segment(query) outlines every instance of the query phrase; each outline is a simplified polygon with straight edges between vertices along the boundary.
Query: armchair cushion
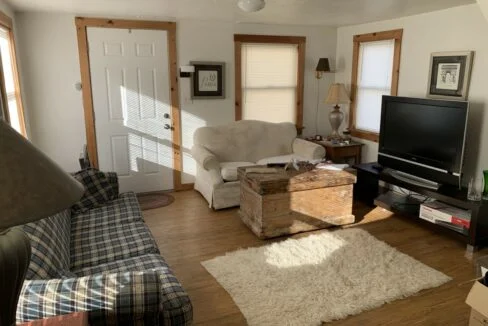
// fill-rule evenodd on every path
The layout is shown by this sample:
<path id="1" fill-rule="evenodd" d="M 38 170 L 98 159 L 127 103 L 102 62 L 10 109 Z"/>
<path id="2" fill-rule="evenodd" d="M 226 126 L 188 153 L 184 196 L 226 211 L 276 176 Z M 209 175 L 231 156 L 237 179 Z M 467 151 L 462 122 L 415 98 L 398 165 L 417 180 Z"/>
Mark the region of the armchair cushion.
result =
<path id="1" fill-rule="evenodd" d="M 77 213 L 85 212 L 91 209 L 99 206 L 118 197 L 118 183 L 116 173 L 105 173 L 93 168 L 89 168 L 75 173 L 74 177 L 83 184 L 85 188 L 85 192 L 80 200 L 72 206 L 72 212 L 76 214 Z"/>
<path id="2" fill-rule="evenodd" d="M 230 162 L 234 161 L 243 162 L 255 162 L 265 157 L 283 155 L 292 153 L 292 143 L 297 134 L 296 127 L 293 123 L 286 122 L 280 123 L 274 123 L 262 121 L 248 120 L 241 120 L 230 123 L 226 125 L 202 127 L 197 129 L 194 133 L 194 144 L 204 147 L 219 159 L 220 162 Z"/>
<path id="3" fill-rule="evenodd" d="M 46 318 L 48 317 L 82 311 L 89 311 L 88 317 L 90 325 L 123 325 L 136 324 L 157 325 L 159 316 L 161 283 L 159 273 L 155 271 L 146 271 L 142 272 L 133 272 L 106 274 L 99 274 L 78 278 L 25 281 L 21 293 L 17 308 L 17 323 L 26 321 Z"/>
<path id="4" fill-rule="evenodd" d="M 323 146 L 298 138 L 296 138 L 293 143 L 293 151 L 295 155 L 302 157 L 307 160 L 319 160 L 324 158 L 326 153 L 325 154 L 325 149 Z"/>
<path id="5" fill-rule="evenodd" d="M 23 225 L 22 230 L 28 235 L 31 245 L 31 258 L 26 276 L 27 280 L 36 279 L 42 279 L 71 277 L 75 274 L 69 273 L 70 265 L 70 227 L 71 222 L 69 209 L 52 216 L 35 222 Z"/>
<path id="6" fill-rule="evenodd" d="M 194 145 L 191 150 L 192 157 L 206 170 L 217 169 L 219 168 L 219 160 L 214 154 L 204 147 L 200 145 Z"/>
<path id="7" fill-rule="evenodd" d="M 221 163 L 220 164 L 221 174 L 224 181 L 237 181 L 238 179 L 237 169 L 238 167 L 247 166 L 251 166 L 255 165 L 255 163 L 249 162 L 223 162 Z"/>

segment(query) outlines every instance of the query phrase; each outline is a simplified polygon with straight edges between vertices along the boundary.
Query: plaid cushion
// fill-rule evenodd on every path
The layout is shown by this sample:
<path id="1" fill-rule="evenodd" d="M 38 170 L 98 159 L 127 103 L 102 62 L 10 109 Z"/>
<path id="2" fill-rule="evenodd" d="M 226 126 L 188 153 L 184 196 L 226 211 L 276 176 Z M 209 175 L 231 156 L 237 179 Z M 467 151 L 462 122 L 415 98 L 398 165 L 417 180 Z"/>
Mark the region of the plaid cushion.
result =
<path id="1" fill-rule="evenodd" d="M 161 292 L 161 319 L 164 325 L 184 325 L 191 324 L 193 317 L 191 301 L 172 271 L 162 257 L 157 254 L 149 254 L 141 256 L 126 259 L 77 270 L 76 274 L 80 276 L 102 273 L 118 273 L 150 270 L 158 272 L 160 278 Z"/>
<path id="2" fill-rule="evenodd" d="M 136 221 L 143 221 L 143 217 L 136 194 L 132 192 L 122 193 L 117 199 L 112 200 L 97 208 L 93 208 L 86 212 L 78 214 L 73 214 L 72 220 L 73 228 L 77 229 L 90 223 L 98 225 L 112 223 L 110 222 L 124 223 Z"/>
<path id="3" fill-rule="evenodd" d="M 69 210 L 65 210 L 55 215 L 35 222 L 26 224 L 22 226 L 23 231 L 27 234 L 30 240 L 32 249 L 29 267 L 26 275 L 26 279 L 42 279 L 72 277 L 75 274 L 69 273 L 70 263 L 70 214 Z"/>
<path id="4" fill-rule="evenodd" d="M 139 256 L 123 259 L 110 262 L 88 267 L 81 268 L 73 271 L 73 273 L 80 277 L 96 274 L 103 273 L 108 273 L 141 271 L 158 269 L 165 268 L 169 271 L 169 267 L 161 255 L 157 254 L 147 254 Z"/>
<path id="5" fill-rule="evenodd" d="M 92 208 L 97 207 L 117 197 L 118 193 L 118 185 L 115 192 L 113 181 L 114 177 L 112 173 L 109 178 L 108 174 L 93 168 L 89 168 L 75 173 L 73 176 L 85 186 L 85 192 L 80 200 L 72 206 L 72 211 L 74 214 L 87 211 Z"/>
<path id="6" fill-rule="evenodd" d="M 106 172 L 107 180 L 111 187 L 114 192 L 115 196 L 116 199 L 119 195 L 119 188 L 118 177 L 116 172 Z"/>
<path id="7" fill-rule="evenodd" d="M 160 305 L 160 278 L 158 272 L 146 271 L 142 272 L 101 274 L 79 278 L 25 281 L 22 289 L 17 308 L 17 323 L 25 322 L 38 319 L 81 311 L 90 311 L 88 316 L 90 325 L 132 325 L 139 324 L 158 325 Z"/>
<path id="8" fill-rule="evenodd" d="M 101 264 L 118 260 L 137 256 L 149 253 L 160 253 L 157 245 L 147 225 L 142 221 L 142 217 L 138 206 L 132 206 L 134 194 L 119 199 L 101 207 L 91 210 L 86 214 L 78 215 L 72 219 L 71 240 L 71 269 L 76 270 L 85 267 L 95 266 Z"/>

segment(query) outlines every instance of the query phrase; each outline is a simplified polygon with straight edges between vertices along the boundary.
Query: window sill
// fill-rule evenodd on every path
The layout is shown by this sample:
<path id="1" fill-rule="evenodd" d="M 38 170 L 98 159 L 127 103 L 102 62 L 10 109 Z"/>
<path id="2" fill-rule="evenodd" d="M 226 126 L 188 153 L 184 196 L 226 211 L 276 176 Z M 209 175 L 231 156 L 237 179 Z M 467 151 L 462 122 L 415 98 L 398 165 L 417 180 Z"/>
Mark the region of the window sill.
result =
<path id="1" fill-rule="evenodd" d="M 355 129 L 351 129 L 351 136 L 354 137 L 367 140 L 378 143 L 379 141 L 379 133 L 377 133 L 366 131 Z"/>

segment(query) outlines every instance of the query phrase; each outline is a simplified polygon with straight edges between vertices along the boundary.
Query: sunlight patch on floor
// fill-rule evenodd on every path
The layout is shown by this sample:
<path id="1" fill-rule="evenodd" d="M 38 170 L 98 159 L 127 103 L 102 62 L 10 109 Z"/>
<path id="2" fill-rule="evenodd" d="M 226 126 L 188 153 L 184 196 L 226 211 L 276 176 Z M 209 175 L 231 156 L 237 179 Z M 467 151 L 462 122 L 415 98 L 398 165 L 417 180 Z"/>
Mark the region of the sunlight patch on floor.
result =
<path id="1" fill-rule="evenodd" d="M 279 268 L 285 268 L 298 267 L 308 265 L 317 265 L 323 263 L 336 251 L 348 243 L 340 237 L 335 236 L 331 233 L 328 237 L 328 245 L 324 247 L 322 237 L 314 235 L 297 240 L 290 240 L 283 242 L 273 244 L 266 248 L 264 255 L 268 264 Z"/>

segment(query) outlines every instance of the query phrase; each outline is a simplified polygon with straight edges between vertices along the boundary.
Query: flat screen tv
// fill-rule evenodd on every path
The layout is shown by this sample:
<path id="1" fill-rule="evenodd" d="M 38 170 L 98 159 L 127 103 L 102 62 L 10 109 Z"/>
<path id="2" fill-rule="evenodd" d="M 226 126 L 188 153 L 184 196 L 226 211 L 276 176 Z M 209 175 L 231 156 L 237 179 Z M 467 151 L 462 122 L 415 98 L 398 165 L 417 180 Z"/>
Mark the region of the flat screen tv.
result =
<path id="1" fill-rule="evenodd" d="M 382 104 L 378 158 L 378 162 L 383 166 L 440 184 L 455 185 L 460 187 L 461 181 L 469 104 L 464 101 L 452 101 L 390 96 L 383 96 Z"/>

